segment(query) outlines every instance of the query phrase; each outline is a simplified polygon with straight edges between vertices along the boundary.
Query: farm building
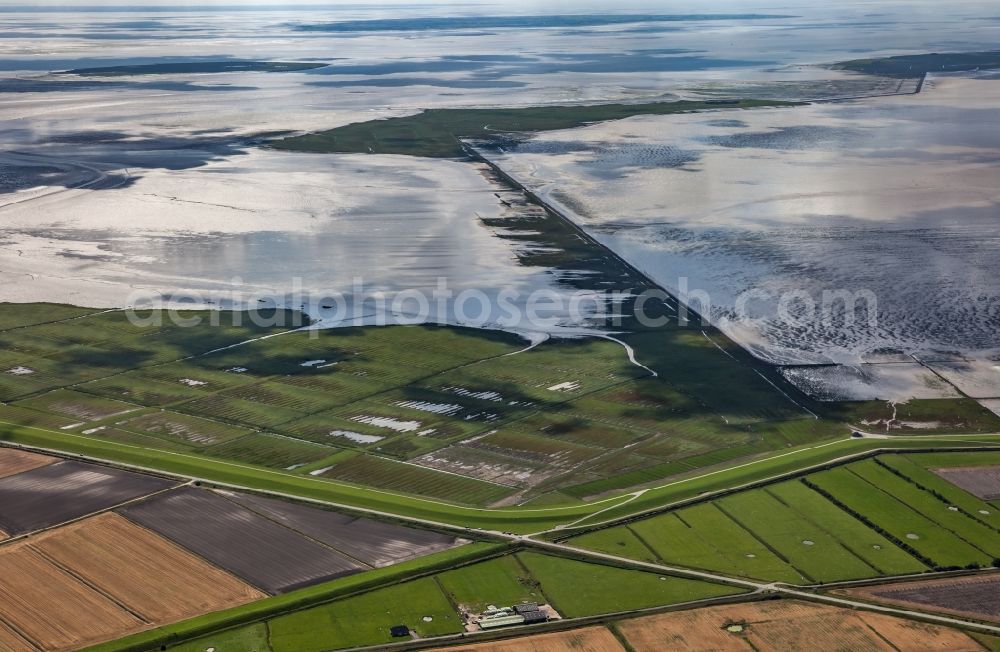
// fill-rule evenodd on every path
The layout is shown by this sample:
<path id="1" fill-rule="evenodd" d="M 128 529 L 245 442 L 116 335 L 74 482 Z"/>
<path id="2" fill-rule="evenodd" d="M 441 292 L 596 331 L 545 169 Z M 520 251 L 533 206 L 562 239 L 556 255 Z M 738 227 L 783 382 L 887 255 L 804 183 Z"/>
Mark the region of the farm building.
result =
<path id="1" fill-rule="evenodd" d="M 498 608 L 491 605 L 483 614 L 478 623 L 482 629 L 492 629 L 505 626 L 540 623 L 548 621 L 548 615 L 542 611 L 537 603 L 524 603 L 508 607 Z"/>
<path id="2" fill-rule="evenodd" d="M 524 624 L 533 624 L 545 622 L 548 620 L 547 614 L 540 610 L 536 610 L 532 611 L 525 611 L 519 614 L 524 620 Z"/>
<path id="3" fill-rule="evenodd" d="M 515 615 L 500 615 L 491 617 L 487 617 L 480 620 L 479 624 L 482 629 L 492 629 L 507 626 L 522 624 L 526 621 L 523 616 L 514 614 Z"/>

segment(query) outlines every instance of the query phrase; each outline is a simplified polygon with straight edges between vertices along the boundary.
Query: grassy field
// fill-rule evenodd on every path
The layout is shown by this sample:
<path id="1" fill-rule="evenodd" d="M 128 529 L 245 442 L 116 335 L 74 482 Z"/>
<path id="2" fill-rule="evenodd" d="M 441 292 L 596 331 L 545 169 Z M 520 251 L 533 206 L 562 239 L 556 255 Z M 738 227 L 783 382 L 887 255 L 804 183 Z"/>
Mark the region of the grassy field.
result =
<path id="1" fill-rule="evenodd" d="M 121 312 L 67 313 L 69 321 L 41 323 L 37 306 L 7 306 L 4 314 L 13 327 L 0 331 L 0 397 L 17 404 L 0 405 L 0 417 L 9 441 L 70 451 L 200 478 L 286 492 L 441 521 L 521 532 L 538 531 L 614 505 L 597 500 L 637 486 L 650 487 L 641 497 L 616 496 L 625 506 L 601 513 L 601 519 L 624 515 L 741 481 L 757 479 L 885 443 L 847 440 L 847 426 L 806 414 L 747 366 L 719 351 L 714 333 L 676 330 L 663 339 L 635 333 L 638 358 L 659 372 L 657 379 L 629 362 L 621 345 L 603 340 L 551 341 L 523 353 L 524 341 L 508 334 L 435 326 L 338 329 L 313 333 L 287 331 L 305 318 L 295 313 L 276 313 L 274 326 L 256 326 L 246 313 L 185 313 L 202 323 L 184 329 L 150 312 L 152 325 L 132 325 Z M 478 510 L 514 496 L 530 508 Z M 895 447 L 935 445 L 932 437 L 924 442 L 893 440 Z M 753 399 L 745 402 L 726 400 L 746 390 Z"/>
<path id="2" fill-rule="evenodd" d="M 584 525 L 880 447 L 981 446 L 990 436 L 848 440 L 845 426 L 808 415 L 701 335 L 669 338 L 663 346 L 683 349 L 673 367 L 666 353 L 648 354 L 652 340 L 639 350 L 640 360 L 663 372 L 658 379 L 629 363 L 621 346 L 607 341 L 551 342 L 509 357 L 525 345 L 513 336 L 454 328 L 412 327 L 349 329 L 320 333 L 318 337 L 238 323 L 182 330 L 166 325 L 148 331 L 123 322 L 120 314 L 106 313 L 0 331 L 0 357 L 14 380 L 0 386 L 17 405 L 0 405 L 0 439 L 166 471 L 207 481 L 256 488 L 470 527 L 530 534 L 572 522 Z M 719 571 L 725 574 L 799 583 L 922 569 L 924 565 L 897 545 L 897 524 L 880 533 L 802 483 L 733 496 L 587 536 L 578 543 L 622 555 Z M 308 609 L 282 618 L 313 619 L 313 639 L 300 621 L 266 626 L 274 651 L 384 642 L 385 619 L 420 618 L 412 626 L 423 633 L 456 631 L 457 603 L 544 598 L 566 615 L 603 613 L 727 594 L 727 587 L 524 552 L 517 557 L 408 583 L 406 591 L 348 605 L 367 619 L 363 625 L 348 627 L 332 606 L 290 602 Z M 986 562 L 994 531 L 981 521 L 950 509 L 913 480 L 873 464 L 846 473 L 870 487 L 863 474 L 889 474 L 899 509 L 939 507 L 945 511 L 925 520 L 931 533 L 911 546 L 936 566 Z M 225 614 L 155 630 L 141 641 L 191 638 L 219 626 L 244 626 L 274 613 L 267 599 L 227 621 Z M 515 487 L 479 480 L 479 468 L 429 468 L 426 455 L 533 469 L 540 474 Z M 589 502 L 577 499 L 628 488 L 639 472 L 646 492 Z M 753 401 L 726 403 L 726 382 L 752 385 Z M 515 493 L 544 498 L 525 507 L 485 508 Z M 230 630 L 236 646 L 261 635 L 259 628 Z M 954 557 L 937 559 L 959 530 L 971 551 L 951 545 Z M 274 337 L 214 351 L 264 334 Z M 69 369 L 62 384 L 55 383 L 58 369 Z M 414 603 L 427 614 L 404 610 Z"/>
<path id="3" fill-rule="evenodd" d="M 992 652 L 1000 652 L 1000 637 L 970 632 L 970 635 L 980 643 L 988 650 Z"/>
<path id="4" fill-rule="evenodd" d="M 500 558 L 445 572 L 438 575 L 436 579 L 454 604 L 463 605 L 476 613 L 489 605 L 508 606 L 524 602 L 532 602 L 545 603 L 547 600 L 538 583 L 518 560 L 515 556 L 509 555 Z"/>
<path id="5" fill-rule="evenodd" d="M 967 515 L 995 529 L 1000 528 L 1000 515 L 986 502 L 961 489 L 925 468 L 919 462 L 926 464 L 929 461 L 920 458 L 936 458 L 937 453 L 918 456 L 893 455 L 880 457 L 879 463 L 901 475 L 920 488 L 937 496 L 943 501 L 960 509 Z M 982 460 L 990 455 L 977 454 L 975 464 L 989 463 Z M 965 460 L 964 464 L 968 464 L 968 456 L 955 459 Z"/>
<path id="6" fill-rule="evenodd" d="M 960 508 L 940 499 L 871 460 L 850 465 L 850 470 L 860 477 L 932 521 L 954 533 L 962 540 L 972 545 L 992 558 L 1000 555 L 1000 535 L 994 528 L 980 522 L 970 513 L 963 513 Z"/>
<path id="7" fill-rule="evenodd" d="M 362 594 L 311 606 L 296 594 L 333 594 L 339 585 L 344 590 L 363 585 L 367 576 L 401 574 L 391 568 L 370 572 L 230 610 L 234 615 L 243 612 L 258 619 L 241 621 L 224 615 L 209 615 L 185 624 L 161 628 L 160 632 L 179 632 L 167 649 L 188 651 L 215 648 L 221 652 L 237 649 L 256 649 L 262 652 L 309 652 L 394 642 L 388 631 L 391 626 L 404 623 L 423 637 L 462 632 L 459 605 L 479 609 L 489 604 L 504 606 L 527 601 L 551 604 L 565 618 L 601 614 L 738 594 L 741 589 L 716 584 L 596 564 L 545 554 L 523 551 L 384 586 Z M 118 642 L 95 647 L 94 651 L 149 649 L 164 639 L 148 632 Z M 272 613 L 297 600 L 304 608 L 269 617 L 268 602 Z M 444 560 L 449 556 L 460 560 L 456 550 L 427 558 Z M 201 630 L 218 621 L 220 632 L 206 634 Z M 422 560 L 400 564 L 419 570 Z"/>
<path id="8" fill-rule="evenodd" d="M 43 428 L 58 430 L 68 426 L 72 426 L 80 421 L 71 418 L 25 408 L 18 407 L 7 404 L 0 404 L 0 421 L 7 423 L 14 423 Z"/>
<path id="9" fill-rule="evenodd" d="M 142 406 L 117 400 L 107 399 L 72 390 L 59 389 L 19 401 L 12 404 L 20 407 L 52 413 L 74 419 L 86 421 L 93 421 L 138 410 Z"/>
<path id="10" fill-rule="evenodd" d="M 430 109 L 411 116 L 355 123 L 318 133 L 289 138 L 271 143 L 273 148 L 292 151 L 314 152 L 398 154 L 429 157 L 463 157 L 465 153 L 459 139 L 493 137 L 505 132 L 533 132 L 571 128 L 594 122 L 620 119 L 640 115 L 662 115 L 716 108 L 750 108 L 764 106 L 788 106 L 794 104 L 788 102 L 753 100 L 735 101 L 685 101 L 638 104 L 612 104 L 483 109 Z"/>
<path id="11" fill-rule="evenodd" d="M 328 605 L 305 610 L 273 619 L 268 622 L 271 646 L 274 652 L 321 652 L 325 650 L 393 642 L 389 629 L 394 625 L 405 624 L 424 637 L 443 635 L 462 631 L 462 624 L 457 613 L 433 578 L 423 578 L 377 590 Z"/>
<path id="12" fill-rule="evenodd" d="M 359 484 L 373 485 L 390 490 L 469 504 L 487 504 L 497 500 L 512 492 L 512 488 L 480 481 L 456 475 L 445 474 L 417 466 L 370 456 L 357 456 L 334 466 L 331 470 L 324 472 L 322 476 Z"/>
<path id="13" fill-rule="evenodd" d="M 731 518 L 754 533 L 755 537 L 814 582 L 826 582 L 847 579 L 861 579 L 879 575 L 879 572 L 843 545 L 839 539 L 791 509 L 768 492 L 761 490 L 732 495 L 716 502 L 719 508 Z"/>
<path id="14" fill-rule="evenodd" d="M 657 508 L 665 504 L 694 498 L 706 492 L 724 490 L 735 485 L 771 479 L 778 475 L 825 464 L 852 455 L 862 455 L 868 452 L 890 449 L 902 451 L 937 447 L 974 448 L 990 445 L 1000 445 L 1000 436 L 969 435 L 938 438 L 932 436 L 906 437 L 895 437 L 890 440 L 862 439 L 843 439 L 819 444 L 793 447 L 781 453 L 761 456 L 749 462 L 733 463 L 726 467 L 699 472 L 691 472 L 686 475 L 663 481 L 640 496 L 618 506 L 603 510 L 592 518 L 581 520 L 577 526 L 588 527 Z"/>
<path id="15" fill-rule="evenodd" d="M 1000 465 L 1000 451 L 984 451 L 976 454 L 974 458 L 960 452 L 937 452 L 912 456 L 906 456 L 909 460 L 925 469 L 968 466 L 993 465 Z"/>
<path id="16" fill-rule="evenodd" d="M 330 458 L 343 452 L 341 449 L 268 434 L 250 434 L 245 436 L 204 449 L 204 455 L 278 469 L 293 470 Z"/>
<path id="17" fill-rule="evenodd" d="M 927 570 L 927 566 L 860 521 L 850 515 L 799 481 L 788 481 L 767 487 L 767 492 L 834 537 L 845 547 L 877 571 L 879 575 L 897 575 L 917 573 Z"/>
<path id="18" fill-rule="evenodd" d="M 630 527 L 617 527 L 602 529 L 576 537 L 571 541 L 575 546 L 650 563 L 659 563 L 663 561 Z"/>
<path id="19" fill-rule="evenodd" d="M 630 524 L 629 528 L 666 563 L 716 571 L 721 573 L 758 579 L 768 579 L 799 583 L 809 581 L 800 572 L 712 503 L 706 503 Z"/>
<path id="20" fill-rule="evenodd" d="M 144 413 L 138 416 L 115 421 L 115 426 L 123 430 L 170 440 L 174 440 L 196 447 L 212 446 L 250 435 L 252 431 L 248 428 L 235 426 L 216 420 L 192 416 L 169 411 L 163 410 Z"/>
<path id="21" fill-rule="evenodd" d="M 55 322 L 72 319 L 101 311 L 92 309 L 62 304 L 45 303 L 17 304 L 0 303 L 0 332 L 32 325 Z"/>
<path id="22" fill-rule="evenodd" d="M 1000 532 L 994 525 L 994 508 L 925 470 L 926 461 L 965 464 L 980 460 L 983 454 L 933 453 L 925 455 L 884 455 L 754 489 L 611 528 L 598 530 L 568 540 L 575 545 L 644 561 L 656 561 L 751 578 L 799 583 L 826 582 L 915 573 L 945 567 L 988 566 L 1000 553 Z"/>
<path id="23" fill-rule="evenodd" d="M 519 559 L 540 584 L 544 593 L 559 612 L 567 618 L 630 610 L 736 594 L 743 590 L 732 587 L 638 571 L 626 570 L 543 554 L 526 552 L 518 554 Z"/>
<path id="24" fill-rule="evenodd" d="M 993 558 L 959 538 L 952 532 L 941 526 L 888 493 L 884 492 L 845 467 L 826 471 L 810 476 L 809 481 L 832 496 L 840 503 L 869 521 L 876 524 L 896 540 L 912 548 L 934 565 L 943 567 L 962 566 L 972 563 L 989 564 Z"/>
<path id="25" fill-rule="evenodd" d="M 32 324 L 42 317 L 34 305 L 5 307 L 11 329 L 0 331 L 0 359 L 10 372 L 0 374 L 0 398 L 15 399 L 16 405 L 0 407 L 5 422 L 64 431 L 72 445 L 88 448 L 83 438 L 95 440 L 94 450 L 122 453 L 117 444 L 193 455 L 182 464 L 188 468 L 195 456 L 319 479 L 327 479 L 469 505 L 487 505 L 519 492 L 524 502 L 538 495 L 565 496 L 564 503 L 723 462 L 833 435 L 839 428 L 813 419 L 785 419 L 803 415 L 764 382 L 699 337 L 672 339 L 663 346 L 691 348 L 679 373 L 660 381 L 629 361 L 621 345 L 603 340 L 553 341 L 513 356 L 525 343 L 509 334 L 440 327 L 391 327 L 291 333 L 286 329 L 304 321 L 301 315 L 281 312 L 282 322 L 272 327 L 254 326 L 247 314 L 187 313 L 203 323 L 183 329 L 151 312 L 153 326 L 131 325 L 122 312 L 66 313 L 72 321 Z M 725 377 L 756 392 L 757 412 L 717 410 L 693 395 L 713 377 Z M 144 456 L 144 465 L 179 469 L 177 457 Z M 486 482 L 498 467 L 503 472 L 496 482 Z M 69 351 L 77 351 L 71 365 L 63 360 Z"/>
<path id="26" fill-rule="evenodd" d="M 272 650 L 269 641 L 267 625 L 263 622 L 228 630 L 206 637 L 172 646 L 168 649 L 177 652 L 204 652 L 211 647 L 216 652 L 268 652 Z"/>

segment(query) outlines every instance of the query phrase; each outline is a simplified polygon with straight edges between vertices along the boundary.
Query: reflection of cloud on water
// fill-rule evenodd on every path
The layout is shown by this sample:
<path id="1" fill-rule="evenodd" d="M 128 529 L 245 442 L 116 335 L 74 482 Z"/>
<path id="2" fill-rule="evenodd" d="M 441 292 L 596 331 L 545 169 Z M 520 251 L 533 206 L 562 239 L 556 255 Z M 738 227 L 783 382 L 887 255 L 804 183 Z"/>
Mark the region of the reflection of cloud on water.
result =
<path id="1" fill-rule="evenodd" d="M 503 317 L 501 290 L 515 293 L 507 300 L 523 313 L 531 292 L 542 290 L 564 299 L 551 328 L 564 328 L 572 317 L 567 297 L 598 282 L 572 269 L 559 270 L 544 262 L 532 265 L 530 254 L 540 246 L 520 228 L 505 234 L 503 224 L 508 216 L 518 225 L 522 208 L 504 202 L 478 166 L 466 162 L 373 155 L 309 155 L 253 150 L 239 156 L 219 156 L 201 166 L 176 170 L 146 169 L 130 187 L 109 191 L 72 190 L 3 209 L 6 238 L 0 245 L 0 277 L 6 278 L 0 299 L 20 301 L 38 298 L 98 307 L 126 305 L 134 288 L 143 288 L 145 295 L 189 296 L 210 302 L 239 301 L 238 295 L 292 301 L 320 301 L 328 293 L 418 292 L 429 298 L 437 292 L 476 292 L 468 308 L 469 318 L 498 328 Z M 455 301 L 441 301 L 444 322 L 464 321 Z M 26 274 L 34 275 L 32 283 L 12 282 Z"/>
<path id="2" fill-rule="evenodd" d="M 687 149 L 672 145 L 641 143 L 602 143 L 547 140 L 542 135 L 508 145 L 508 151 L 516 153 L 539 154 L 576 154 L 579 163 L 593 179 L 611 179 L 627 177 L 630 171 L 639 168 L 670 168 L 695 171 L 688 165 L 700 161 L 701 152 L 694 149 Z"/>

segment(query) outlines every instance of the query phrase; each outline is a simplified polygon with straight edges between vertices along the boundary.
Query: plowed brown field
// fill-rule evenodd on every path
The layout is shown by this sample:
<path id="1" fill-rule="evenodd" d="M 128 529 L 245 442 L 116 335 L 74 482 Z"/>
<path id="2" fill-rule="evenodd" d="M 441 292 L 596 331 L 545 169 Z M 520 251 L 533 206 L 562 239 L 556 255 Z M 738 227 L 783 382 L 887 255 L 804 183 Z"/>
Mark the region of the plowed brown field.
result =
<path id="1" fill-rule="evenodd" d="M 6 625 L 0 622 L 0 650 L 7 652 L 37 652 L 37 648 L 28 643 L 23 639 L 13 630 Z"/>
<path id="2" fill-rule="evenodd" d="M 32 546 L 141 616 L 151 624 L 164 624 L 260 599 L 266 595 L 172 543 L 116 514 L 107 513 L 51 532 L 33 541 Z"/>
<path id="3" fill-rule="evenodd" d="M 966 577 L 896 583 L 887 585 L 871 586 L 842 591 L 845 594 L 885 603 L 919 609 L 936 611 L 985 620 L 1000 621 L 1000 602 L 997 598 L 1000 594 L 1000 572 L 987 575 L 977 575 Z"/>
<path id="4" fill-rule="evenodd" d="M 968 492 L 984 500 L 995 500 L 1000 498 L 1000 466 L 994 465 L 992 466 L 963 467 L 935 468 L 933 472 Z"/>
<path id="5" fill-rule="evenodd" d="M 0 619 L 23 633 L 41 648 L 48 650 L 72 650 L 134 632 L 144 627 L 142 622 L 110 600 L 58 568 L 25 544 L 17 543 L 0 550 Z"/>
<path id="6" fill-rule="evenodd" d="M 567 632 L 561 632 L 516 638 L 503 641 L 496 641 L 456 647 L 438 648 L 429 652 L 624 652 L 624 648 L 610 631 L 603 627 L 589 627 Z"/>
<path id="7" fill-rule="evenodd" d="M 719 650 L 758 650 L 762 652 L 784 652 L 788 650 L 848 650 L 852 652 L 906 650 L 930 650 L 983 651 L 982 647 L 963 632 L 888 616 L 795 601 L 782 600 L 721 606 L 655 615 L 628 620 L 619 624 L 619 629 L 636 652 L 658 652 L 665 649 L 696 651 Z M 742 625 L 742 631 L 730 632 L 725 628 L 733 624 Z"/>
<path id="8" fill-rule="evenodd" d="M 50 464 L 56 461 L 56 458 L 21 450 L 9 448 L 0 448 L 0 478 L 9 476 Z"/>

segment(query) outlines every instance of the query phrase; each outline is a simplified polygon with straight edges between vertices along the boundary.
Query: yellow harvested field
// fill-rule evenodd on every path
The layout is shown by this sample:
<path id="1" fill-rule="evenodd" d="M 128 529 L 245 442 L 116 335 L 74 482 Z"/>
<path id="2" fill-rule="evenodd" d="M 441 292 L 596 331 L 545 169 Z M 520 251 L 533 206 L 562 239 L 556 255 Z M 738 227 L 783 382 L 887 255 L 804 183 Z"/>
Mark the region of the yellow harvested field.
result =
<path id="1" fill-rule="evenodd" d="M 455 647 L 437 648 L 437 652 L 624 652 L 624 648 L 607 628 L 597 626 L 583 628 L 567 632 L 559 632 Z"/>
<path id="2" fill-rule="evenodd" d="M 817 605 L 799 604 L 785 605 L 785 609 L 766 617 L 763 622 L 751 619 L 747 637 L 758 650 L 770 652 L 785 651 L 791 649 L 808 649 L 818 645 L 822 649 L 836 649 L 860 652 L 893 652 L 892 648 L 874 632 L 856 612 L 845 609 L 821 607 Z"/>
<path id="3" fill-rule="evenodd" d="M 48 533 L 32 541 L 32 547 L 111 597 L 150 623 L 156 625 L 168 623 L 261 599 L 266 595 L 162 537 L 114 513 L 106 513 Z"/>
<path id="4" fill-rule="evenodd" d="M 946 628 L 880 614 L 862 613 L 861 617 L 866 623 L 900 650 L 920 650 L 924 652 L 940 651 L 969 652 L 982 652 L 983 648 L 980 644 L 964 633 L 955 629 Z"/>
<path id="5" fill-rule="evenodd" d="M 791 600 L 778 600 L 729 605 L 654 615 L 627 620 L 618 624 L 619 630 L 636 652 L 658 652 L 665 649 L 682 651 L 737 650 L 776 652 L 801 649 L 846 650 L 853 652 L 891 652 L 895 650 L 949 650 L 982 652 L 983 648 L 969 636 L 960 631 L 889 616 Z"/>
<path id="6" fill-rule="evenodd" d="M 0 548 L 0 650 L 73 650 L 124 636 L 138 631 L 261 599 L 266 595 L 180 547 L 114 513 L 106 513 Z"/>
<path id="7" fill-rule="evenodd" d="M 134 632 L 146 625 L 110 600 L 55 566 L 26 544 L 18 543 L 0 549 L 0 620 L 22 633 L 40 648 L 47 650 L 72 650 Z"/>
<path id="8" fill-rule="evenodd" d="M 57 461 L 57 458 L 11 448 L 0 448 L 0 478 L 6 477 L 27 471 L 47 465 Z"/>

